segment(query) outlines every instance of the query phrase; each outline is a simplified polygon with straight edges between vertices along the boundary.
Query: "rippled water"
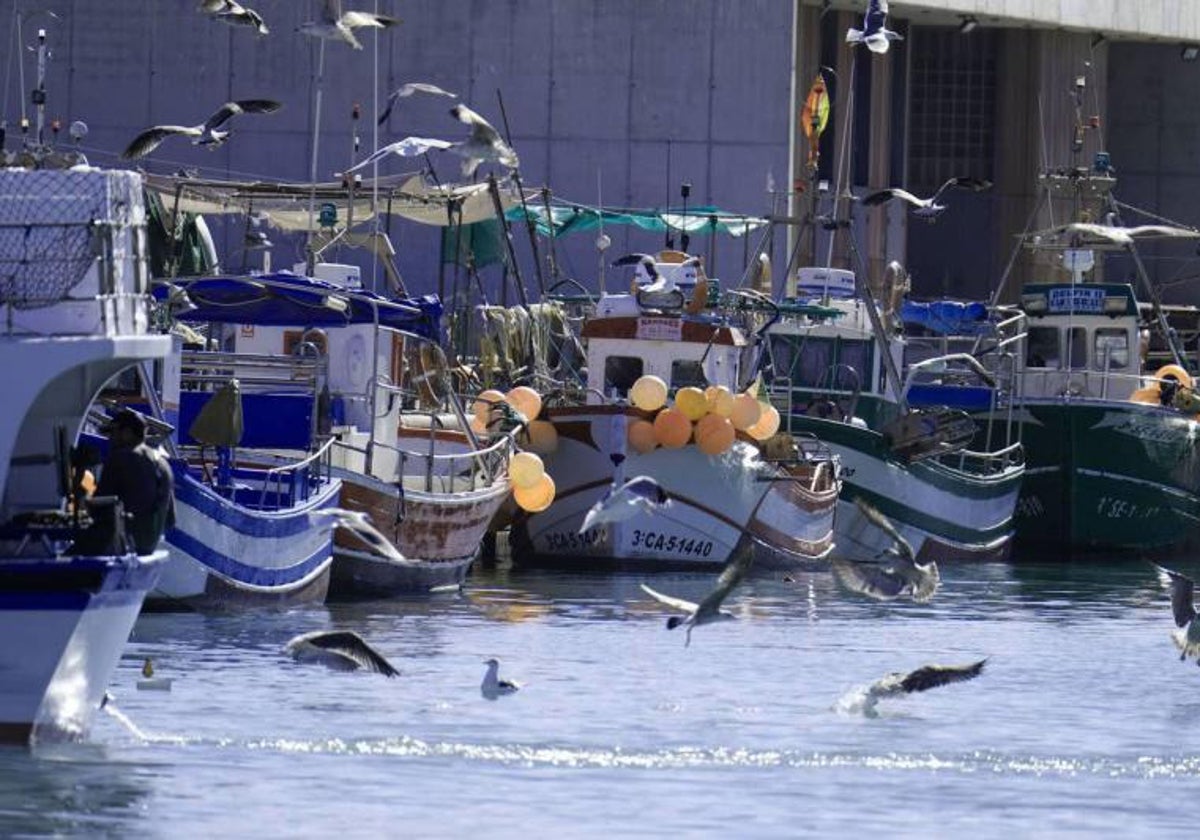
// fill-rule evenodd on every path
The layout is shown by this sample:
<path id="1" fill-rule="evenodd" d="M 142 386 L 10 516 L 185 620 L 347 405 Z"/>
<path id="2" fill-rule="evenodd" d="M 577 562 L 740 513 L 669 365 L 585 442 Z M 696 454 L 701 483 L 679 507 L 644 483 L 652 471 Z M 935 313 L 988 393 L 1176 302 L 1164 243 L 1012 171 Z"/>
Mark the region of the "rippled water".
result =
<path id="1" fill-rule="evenodd" d="M 895 835 L 1155 834 L 1192 829 L 1191 796 L 1200 789 L 1200 668 L 1177 661 L 1167 594 L 1144 562 L 967 566 L 943 569 L 944 588 L 930 605 L 871 603 L 840 592 L 826 574 L 751 578 L 729 602 L 743 620 L 698 628 L 688 649 L 680 632 L 666 632 L 661 609 L 640 592 L 638 574 L 582 575 L 492 567 L 475 570 L 463 595 L 239 616 L 149 615 L 140 618 L 113 687 L 118 714 L 99 717 L 90 743 L 50 750 L 0 752 L 0 834 L 12 835 L 209 836 L 570 836 L 694 834 L 787 835 L 873 830 Z M 398 680 L 297 664 L 280 653 L 293 634 L 329 626 L 357 630 L 402 669 Z M 838 700 L 888 672 L 933 663 L 965 663 L 986 656 L 990 660 L 980 679 L 878 704 L 876 718 L 837 711 Z M 491 702 L 480 697 L 479 684 L 489 655 L 501 659 L 501 675 L 525 683 L 520 693 Z M 655 588 L 695 600 L 712 583 L 709 575 L 667 574 L 653 576 Z M 170 692 L 136 690 L 144 656 L 173 681 Z"/>

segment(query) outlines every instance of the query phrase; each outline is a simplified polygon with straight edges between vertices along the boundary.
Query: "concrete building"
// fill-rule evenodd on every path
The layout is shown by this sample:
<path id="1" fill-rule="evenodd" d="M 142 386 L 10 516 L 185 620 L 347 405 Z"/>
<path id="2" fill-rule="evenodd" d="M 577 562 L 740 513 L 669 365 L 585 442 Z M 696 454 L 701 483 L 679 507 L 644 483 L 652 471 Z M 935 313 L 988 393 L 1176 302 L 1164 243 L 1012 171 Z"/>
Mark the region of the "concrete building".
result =
<path id="1" fill-rule="evenodd" d="M 286 105 L 278 114 L 237 118 L 232 141 L 212 154 L 172 138 L 144 163 L 153 172 L 192 167 L 211 177 L 308 179 L 311 165 L 326 179 L 380 144 L 409 134 L 457 139 L 465 128 L 447 116 L 445 100 L 407 99 L 376 133 L 373 116 L 386 93 L 406 81 L 423 79 L 451 90 L 501 126 L 500 93 L 525 183 L 579 203 L 632 207 L 679 206 L 681 184 L 691 184 L 689 201 L 750 214 L 787 213 L 787 190 L 800 174 L 806 147 L 797 135 L 797 110 L 819 66 L 832 67 L 833 116 L 822 145 L 821 178 L 859 194 L 890 185 L 925 194 L 950 175 L 976 175 L 995 183 L 987 193 L 954 192 L 952 208 L 934 225 L 914 221 L 898 204 L 855 213 L 862 260 L 874 274 L 893 256 L 912 267 L 917 294 L 982 295 L 994 287 L 1036 200 L 1034 175 L 1043 163 L 1071 165 L 1075 78 L 1086 78 L 1084 117 L 1100 116 L 1100 127 L 1087 130 L 1085 152 L 1110 151 L 1126 201 L 1184 221 L 1200 216 L 1194 190 L 1200 117 L 1187 106 L 1200 92 L 1200 63 L 1181 61 L 1181 44 L 1200 43 L 1200 4 L 1185 0 L 929 0 L 891 3 L 891 26 L 906 35 L 883 57 L 847 47 L 845 30 L 860 21 L 866 0 L 362 0 L 356 5 L 399 16 L 401 26 L 363 35 L 364 51 L 331 43 L 319 81 L 317 47 L 294 29 L 317 14 L 317 0 L 251 0 L 272 30 L 265 38 L 209 20 L 188 0 L 62 0 L 48 17 L 42 0 L 0 0 L 0 23 L 9 22 L 0 114 L 8 123 L 10 148 L 35 74 L 29 47 L 44 27 L 54 51 L 48 70 L 48 118 L 89 123 L 84 148 L 94 163 L 110 165 L 136 132 L 152 123 L 196 123 L 229 98 L 271 97 Z M 414 294 L 437 290 L 438 231 L 417 225 L 393 226 L 401 270 Z M 594 287 L 599 259 L 590 237 L 554 243 L 559 271 Z M 691 245 L 711 255 L 716 274 L 735 281 L 755 240 Z M 607 256 L 662 247 L 662 237 L 620 228 Z M 829 250 L 822 232 L 816 258 L 852 259 L 845 241 Z M 218 242 L 236 268 L 240 231 L 229 231 Z M 1150 260 L 1160 279 L 1174 278 L 1184 263 Z M 318 88 L 322 91 L 321 132 L 314 150 L 313 122 Z M 303 257 L 298 243 L 273 259 L 283 267 Z M 441 178 L 456 176 L 457 159 L 435 160 Z M 782 235 L 772 248 L 777 267 L 790 257 Z M 519 252 L 529 275 L 530 249 L 518 234 Z M 363 118 L 351 120 L 353 103 L 362 103 Z M 802 216 L 804 195 L 789 210 Z"/>

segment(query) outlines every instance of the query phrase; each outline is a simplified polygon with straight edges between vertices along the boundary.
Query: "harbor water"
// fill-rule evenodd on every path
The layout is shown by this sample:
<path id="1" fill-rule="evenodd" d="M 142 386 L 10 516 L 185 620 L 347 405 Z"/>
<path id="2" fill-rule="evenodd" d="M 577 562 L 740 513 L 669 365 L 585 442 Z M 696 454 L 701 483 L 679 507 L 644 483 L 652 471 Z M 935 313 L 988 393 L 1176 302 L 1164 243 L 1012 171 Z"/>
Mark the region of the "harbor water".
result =
<path id="1" fill-rule="evenodd" d="M 687 648 L 682 630 L 665 630 L 663 609 L 642 593 L 638 583 L 697 601 L 714 580 L 707 574 L 575 574 L 497 566 L 475 568 L 464 591 L 429 598 L 237 615 L 147 614 L 140 617 L 110 690 L 115 699 L 85 744 L 0 751 L 0 834 L 7 836 L 234 837 L 835 835 L 872 830 L 890 836 L 1154 836 L 1193 830 L 1189 804 L 1200 789 L 1200 667 L 1178 661 L 1168 595 L 1147 563 L 1131 559 L 1067 564 L 1047 562 L 947 567 L 939 595 L 929 604 L 872 602 L 844 593 L 827 574 L 760 574 L 740 585 L 727 604 L 741 620 L 697 627 Z M 402 670 L 396 680 L 293 662 L 281 650 L 292 635 L 323 628 L 355 629 Z M 879 702 L 872 716 L 854 702 L 864 686 L 887 673 L 933 663 L 964 664 L 986 657 L 985 671 L 973 681 Z M 502 677 L 523 683 L 520 692 L 489 702 L 478 690 L 487 657 L 499 658 Z M 170 690 L 138 690 L 145 657 Z"/>

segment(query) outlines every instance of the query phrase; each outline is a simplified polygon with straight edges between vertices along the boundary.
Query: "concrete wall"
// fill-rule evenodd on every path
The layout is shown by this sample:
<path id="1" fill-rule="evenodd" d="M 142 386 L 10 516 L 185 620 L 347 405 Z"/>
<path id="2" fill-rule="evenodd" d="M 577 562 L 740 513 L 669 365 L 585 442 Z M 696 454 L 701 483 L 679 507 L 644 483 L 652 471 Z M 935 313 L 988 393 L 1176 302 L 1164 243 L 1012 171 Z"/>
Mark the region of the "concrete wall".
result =
<path id="1" fill-rule="evenodd" d="M 351 105 L 363 102 L 361 155 L 372 150 L 373 103 L 403 82 L 423 79 L 459 93 L 475 109 L 500 127 L 497 90 L 502 92 L 526 186 L 548 185 L 556 195 L 579 202 L 632 206 L 678 205 L 680 182 L 692 183 L 691 204 L 712 203 L 733 211 L 760 215 L 768 210 L 767 179 L 786 185 L 792 4 L 769 0 L 378 0 L 379 10 L 402 18 L 403 25 L 378 35 L 363 33 L 364 51 L 330 43 L 326 55 L 318 178 L 346 167 L 351 155 Z M 274 115 L 247 115 L 233 120 L 233 139 L 215 153 L 196 149 L 180 138 L 169 138 L 144 164 L 154 172 L 196 167 L 207 177 L 308 179 L 318 48 L 294 29 L 316 14 L 316 0 L 251 0 L 272 31 L 266 38 L 207 19 L 192 0 L 61 0 L 53 5 L 61 20 L 33 13 L 34 2 L 0 0 L 0 26 L 14 46 L 19 19 L 25 44 L 33 44 L 37 26 L 47 27 L 54 54 L 49 73 L 49 116 L 88 122 L 91 132 L 83 145 L 93 163 L 111 165 L 136 132 L 154 123 L 196 124 L 229 98 L 270 97 L 285 103 Z M 449 117 L 447 99 L 412 97 L 399 107 L 379 135 L 379 144 L 410 134 L 459 139 L 466 128 Z M 437 232 L 410 224 L 393 227 L 402 272 L 414 293 L 436 288 Z M 25 51 L 25 92 L 8 49 L 2 115 L 15 126 L 21 99 L 33 84 L 33 54 Z M 597 254 L 589 241 L 559 242 L 560 259 L 568 272 L 593 284 Z M 610 256 L 662 246 L 662 237 L 614 230 Z M 742 268 L 742 244 L 725 239 L 717 251 L 716 274 L 734 277 Z M 445 155 L 435 163 L 443 180 L 458 176 L 459 158 Z M 274 255 L 275 266 L 288 266 L 302 254 L 296 246 Z M 377 0 L 358 0 L 346 6 L 372 9 Z M 692 240 L 693 251 L 708 250 L 701 240 Z"/>
<path id="2" fill-rule="evenodd" d="M 1190 0 L 904 0 L 890 3 L 891 14 L 907 16 L 919 25 L 924 17 L 968 14 L 976 16 L 982 24 L 1006 26 L 1029 25 L 1046 29 L 1064 29 L 1104 33 L 1110 37 L 1170 40 L 1174 42 L 1200 40 L 1200 4 Z"/>

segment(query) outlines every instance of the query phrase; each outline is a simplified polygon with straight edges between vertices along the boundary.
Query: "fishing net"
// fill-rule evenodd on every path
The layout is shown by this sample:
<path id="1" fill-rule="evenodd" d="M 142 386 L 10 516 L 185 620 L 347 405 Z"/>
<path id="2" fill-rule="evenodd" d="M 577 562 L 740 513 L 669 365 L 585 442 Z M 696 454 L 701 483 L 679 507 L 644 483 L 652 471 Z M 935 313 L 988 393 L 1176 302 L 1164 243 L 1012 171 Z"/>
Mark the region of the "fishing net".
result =
<path id="1" fill-rule="evenodd" d="M 19 309 L 32 309 L 51 305 L 69 297 L 102 255 L 110 228 L 145 223 L 139 175 L 129 172 L 114 172 L 80 168 L 69 170 L 27 170 L 9 169 L 0 171 L 0 304 Z M 112 265 L 119 266 L 124 253 L 113 253 Z M 124 246 L 114 238 L 112 247 L 119 249 Z M 92 296 L 102 290 L 89 290 Z"/>

